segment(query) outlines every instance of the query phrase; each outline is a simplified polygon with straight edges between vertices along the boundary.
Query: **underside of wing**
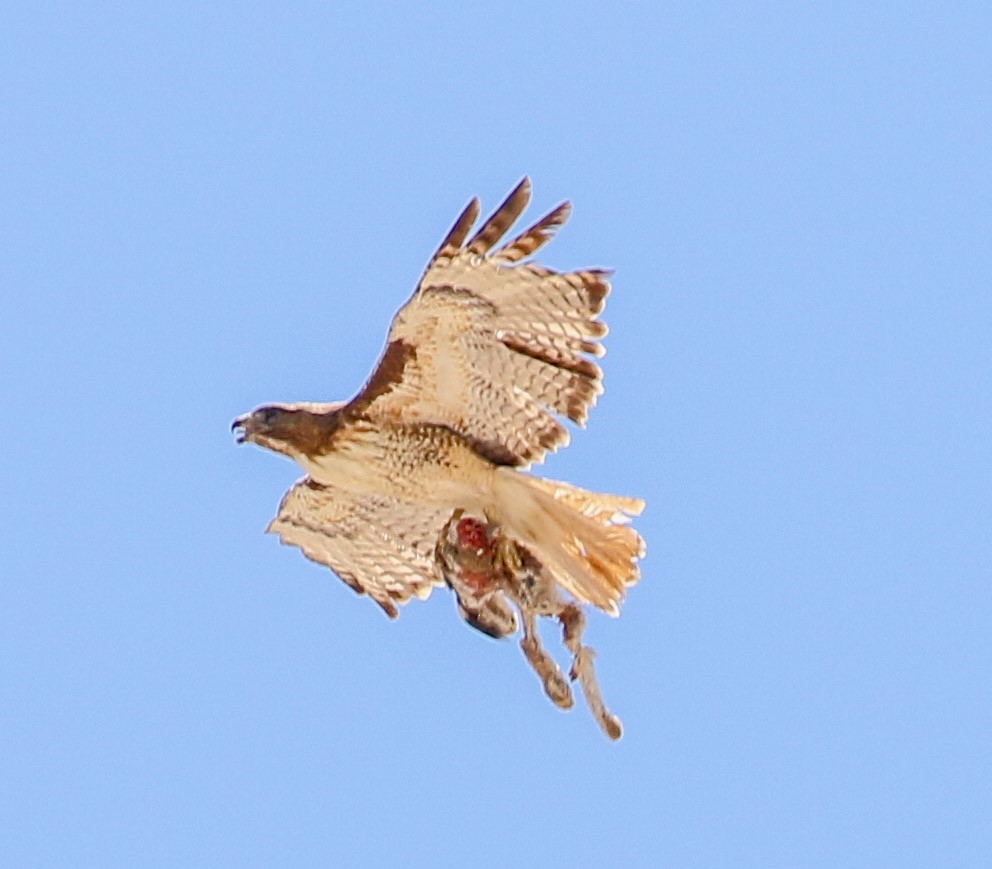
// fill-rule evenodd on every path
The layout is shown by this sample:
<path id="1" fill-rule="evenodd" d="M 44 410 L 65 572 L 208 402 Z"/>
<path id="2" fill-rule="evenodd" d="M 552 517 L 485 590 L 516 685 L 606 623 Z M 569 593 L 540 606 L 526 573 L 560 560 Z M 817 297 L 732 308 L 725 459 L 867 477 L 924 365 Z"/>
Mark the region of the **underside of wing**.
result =
<path id="1" fill-rule="evenodd" d="M 530 181 L 525 178 L 474 235 L 468 236 L 480 210 L 474 199 L 455 223 L 429 265 L 414 296 L 395 316 L 382 360 L 361 393 L 351 403 L 351 409 L 366 416 L 445 425 L 465 436 L 482 453 L 500 464 L 527 466 L 569 441 L 562 417 L 582 426 L 602 389 L 602 372 L 592 357 L 602 356 L 606 326 L 599 318 L 610 288 L 607 271 L 594 269 L 560 273 L 526 259 L 548 242 L 569 217 L 570 207 L 566 202 L 507 243 L 497 246 L 530 200 Z"/>
<path id="2" fill-rule="evenodd" d="M 278 535 L 283 543 L 299 547 L 309 559 L 329 567 L 357 593 L 370 595 L 392 619 L 398 615 L 398 607 L 413 597 L 427 599 L 434 585 L 443 583 L 435 574 L 434 551 L 439 534 L 450 514 L 374 494 L 356 495 L 348 491 L 321 485 L 305 477 L 288 491 L 267 531 Z"/>

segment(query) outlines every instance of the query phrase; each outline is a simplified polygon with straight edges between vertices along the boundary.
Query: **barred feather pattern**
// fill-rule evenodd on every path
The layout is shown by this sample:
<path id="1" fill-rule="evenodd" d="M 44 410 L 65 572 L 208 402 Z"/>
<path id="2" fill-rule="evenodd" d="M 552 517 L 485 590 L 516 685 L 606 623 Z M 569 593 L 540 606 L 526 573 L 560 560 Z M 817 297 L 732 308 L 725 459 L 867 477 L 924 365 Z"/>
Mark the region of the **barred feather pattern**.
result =
<path id="1" fill-rule="evenodd" d="M 276 516 L 267 528 L 267 532 L 277 534 L 283 543 L 299 547 L 310 560 L 329 566 L 358 594 L 368 594 L 392 619 L 398 616 L 398 607 L 414 597 L 426 600 L 435 585 L 441 584 L 434 567 L 434 550 L 438 536 L 451 512 L 447 510 L 433 510 L 422 504 L 412 504 L 397 498 L 371 492 L 360 496 L 350 491 L 340 491 L 305 478 L 296 483 L 284 496 Z"/>
<path id="2" fill-rule="evenodd" d="M 562 204 L 502 247 L 495 247 L 529 203 L 531 187 L 526 177 L 472 237 L 467 237 L 480 211 L 477 199 L 470 202 L 436 252 L 411 300 L 395 315 L 386 348 L 407 347 L 402 370 L 383 371 L 386 354 L 368 382 L 376 385 L 374 397 L 357 396 L 354 403 L 369 418 L 414 420 L 447 425 L 477 445 L 479 451 L 500 463 L 523 467 L 542 460 L 547 453 L 567 444 L 570 437 L 561 417 L 583 426 L 602 389 L 602 371 L 593 359 L 605 353 L 601 341 L 608 329 L 599 318 L 610 290 L 609 272 L 597 268 L 562 273 L 526 259 L 545 245 L 570 216 L 570 205 Z"/>

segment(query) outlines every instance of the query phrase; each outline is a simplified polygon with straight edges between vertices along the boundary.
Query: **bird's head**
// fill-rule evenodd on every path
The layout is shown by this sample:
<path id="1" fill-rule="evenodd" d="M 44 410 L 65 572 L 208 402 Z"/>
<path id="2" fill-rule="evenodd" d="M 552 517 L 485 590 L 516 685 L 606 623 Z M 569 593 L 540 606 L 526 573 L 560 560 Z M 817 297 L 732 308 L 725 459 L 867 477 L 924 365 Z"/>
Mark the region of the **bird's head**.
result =
<path id="1" fill-rule="evenodd" d="M 302 454 L 310 455 L 321 451 L 336 426 L 335 412 L 340 405 L 308 405 L 271 405 L 263 406 L 234 420 L 232 427 L 238 443 L 250 442 L 296 459 Z"/>
<path id="2" fill-rule="evenodd" d="M 275 451 L 289 454 L 288 441 L 292 441 L 292 430 L 295 426 L 293 420 L 294 412 L 277 405 L 262 406 L 249 413 L 238 417 L 232 424 L 232 430 L 235 434 L 238 443 L 251 442 Z"/>

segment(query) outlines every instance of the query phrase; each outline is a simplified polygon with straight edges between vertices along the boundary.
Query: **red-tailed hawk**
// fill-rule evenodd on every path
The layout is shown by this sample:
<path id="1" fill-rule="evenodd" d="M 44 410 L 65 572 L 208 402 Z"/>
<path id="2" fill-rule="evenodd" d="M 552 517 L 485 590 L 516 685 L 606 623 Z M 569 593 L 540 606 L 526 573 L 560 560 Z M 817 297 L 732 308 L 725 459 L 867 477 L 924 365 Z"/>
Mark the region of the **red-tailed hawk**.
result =
<path id="1" fill-rule="evenodd" d="M 315 561 L 329 566 L 357 593 L 370 595 L 392 618 L 410 597 L 426 598 L 437 584 L 454 589 L 461 614 L 475 627 L 496 637 L 517 631 L 516 605 L 525 621 L 524 650 L 558 706 L 572 705 L 567 683 L 539 645 L 533 625 L 535 615 L 558 617 L 575 658 L 570 676 L 579 679 L 604 729 L 616 739 L 620 724 L 601 707 L 591 670 L 591 651 L 580 644 L 582 614 L 576 604 L 590 604 L 616 616 L 626 588 L 636 582 L 645 542 L 627 523 L 644 508 L 639 499 L 598 494 L 525 474 L 525 469 L 569 441 L 562 416 L 581 426 L 602 390 L 602 372 L 592 358 L 602 356 L 606 326 L 599 318 L 610 288 L 607 271 L 592 269 L 561 273 L 529 260 L 569 218 L 570 205 L 562 204 L 511 241 L 497 246 L 527 205 L 532 187 L 526 177 L 475 234 L 468 236 L 481 211 L 477 198 L 468 204 L 432 258 L 412 298 L 394 317 L 383 356 L 361 392 L 346 403 L 267 405 L 236 419 L 239 442 L 250 441 L 294 459 L 307 474 L 288 491 L 268 529 Z"/>

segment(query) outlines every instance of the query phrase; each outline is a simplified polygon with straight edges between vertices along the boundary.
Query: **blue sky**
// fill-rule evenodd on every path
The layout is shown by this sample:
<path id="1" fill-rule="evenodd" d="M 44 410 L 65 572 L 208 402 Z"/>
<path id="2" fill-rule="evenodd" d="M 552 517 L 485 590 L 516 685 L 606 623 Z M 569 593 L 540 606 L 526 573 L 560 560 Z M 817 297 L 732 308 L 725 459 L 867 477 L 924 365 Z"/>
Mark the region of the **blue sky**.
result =
<path id="1" fill-rule="evenodd" d="M 0 862 L 12 866 L 783 866 L 992 866 L 991 528 L 992 18 L 986 3 L 508 4 L 428 4 L 7 4 L 0 41 L 0 379 L 5 404 L 0 602 Z M 230 419 L 264 401 L 348 398 L 377 358 L 389 321 L 457 212 L 476 193 L 491 208 L 525 172 L 535 179 L 534 216 L 570 197 L 575 216 L 544 257 L 554 267 L 614 267 L 605 393 L 584 431 L 540 470 L 590 488 L 645 496 L 649 557 L 619 621 L 593 615 L 589 630 L 607 700 L 627 725 L 623 741 L 609 744 L 581 705 L 566 715 L 547 702 L 515 643 L 495 643 L 463 626 L 446 592 L 409 606 L 395 624 L 329 574 L 261 533 L 297 470 L 279 457 L 233 444 Z"/>

